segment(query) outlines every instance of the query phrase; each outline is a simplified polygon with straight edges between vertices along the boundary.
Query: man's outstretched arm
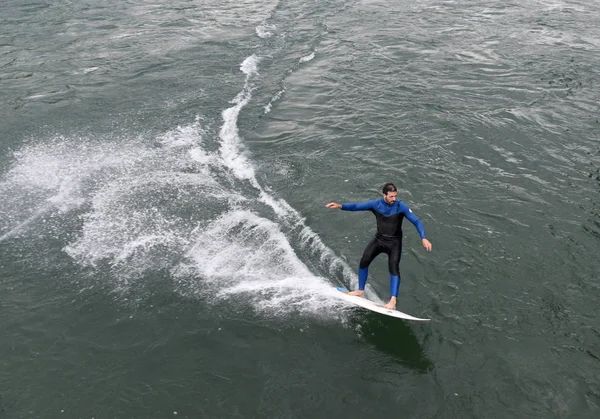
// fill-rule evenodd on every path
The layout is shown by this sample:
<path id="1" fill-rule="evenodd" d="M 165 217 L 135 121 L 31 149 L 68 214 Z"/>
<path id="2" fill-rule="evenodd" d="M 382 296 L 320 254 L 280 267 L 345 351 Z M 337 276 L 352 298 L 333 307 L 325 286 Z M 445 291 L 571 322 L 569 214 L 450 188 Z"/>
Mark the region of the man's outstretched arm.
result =
<path id="1" fill-rule="evenodd" d="M 357 203 L 348 203 L 340 204 L 333 202 L 327 204 L 326 207 L 329 208 L 339 209 L 347 211 L 360 211 L 369 210 L 373 208 L 373 203 L 376 201 L 369 201 Z"/>

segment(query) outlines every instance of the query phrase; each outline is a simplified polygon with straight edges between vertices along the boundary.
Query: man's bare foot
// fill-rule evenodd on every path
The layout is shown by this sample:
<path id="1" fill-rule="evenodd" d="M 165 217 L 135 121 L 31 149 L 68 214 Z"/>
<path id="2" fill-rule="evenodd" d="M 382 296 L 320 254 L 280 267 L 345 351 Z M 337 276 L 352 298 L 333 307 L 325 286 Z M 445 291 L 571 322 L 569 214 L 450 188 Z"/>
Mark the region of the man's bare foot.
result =
<path id="1" fill-rule="evenodd" d="M 348 293 L 348 295 L 355 296 L 363 296 L 364 292 L 364 290 L 354 290 L 356 291 L 351 291 L 353 292 Z"/>
<path id="2" fill-rule="evenodd" d="M 383 307 L 387 309 L 394 310 L 396 309 L 396 297 L 393 297 L 392 295 L 389 302 L 383 306 Z"/>

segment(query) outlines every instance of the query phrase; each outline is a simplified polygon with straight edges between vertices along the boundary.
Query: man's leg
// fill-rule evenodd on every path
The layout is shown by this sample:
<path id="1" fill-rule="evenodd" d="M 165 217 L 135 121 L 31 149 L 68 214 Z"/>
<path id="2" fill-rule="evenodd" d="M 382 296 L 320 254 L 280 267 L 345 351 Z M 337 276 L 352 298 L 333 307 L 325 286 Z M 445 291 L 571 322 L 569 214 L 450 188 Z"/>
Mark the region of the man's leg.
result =
<path id="1" fill-rule="evenodd" d="M 365 249 L 362 256 L 359 264 L 358 277 L 358 290 L 351 292 L 350 295 L 363 296 L 368 276 L 368 268 L 370 264 L 374 259 L 381 251 L 378 241 L 375 236 L 368 244 Z"/>
<path id="2" fill-rule="evenodd" d="M 400 285 L 399 265 L 401 256 L 402 243 L 401 239 L 395 241 L 390 244 L 390 250 L 389 255 L 388 264 L 390 275 L 390 301 L 383 307 L 390 309 L 396 309 L 396 301 Z"/>

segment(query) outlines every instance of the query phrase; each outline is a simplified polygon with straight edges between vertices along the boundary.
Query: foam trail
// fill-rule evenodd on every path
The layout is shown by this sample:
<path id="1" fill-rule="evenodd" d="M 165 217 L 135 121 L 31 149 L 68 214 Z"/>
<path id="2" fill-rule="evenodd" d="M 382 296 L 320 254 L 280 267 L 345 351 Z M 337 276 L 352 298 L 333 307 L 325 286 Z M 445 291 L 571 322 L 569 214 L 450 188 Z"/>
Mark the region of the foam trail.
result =
<path id="1" fill-rule="evenodd" d="M 274 95 L 270 101 L 264 108 L 264 113 L 267 114 L 271 111 L 273 103 L 279 100 L 285 91 L 285 88 L 284 88 L 278 92 Z"/>
<path id="2" fill-rule="evenodd" d="M 252 92 L 251 77 L 258 73 L 258 67 L 259 59 L 253 54 L 244 60 L 240 68 L 246 75 L 246 79 L 243 89 L 232 102 L 236 105 L 222 112 L 223 123 L 220 133 L 221 144 L 220 152 L 224 163 L 239 179 L 248 180 L 260 193 L 259 200 L 272 208 L 278 217 L 289 227 L 297 232 L 302 239 L 301 244 L 304 248 L 308 248 L 311 252 L 320 254 L 321 262 L 329 268 L 331 274 L 337 269 L 342 269 L 344 276 L 354 276 L 353 270 L 344 262 L 335 255 L 333 251 L 326 246 L 312 229 L 304 224 L 304 218 L 284 200 L 274 197 L 264 188 L 260 185 L 255 176 L 255 172 L 251 163 L 242 153 L 242 140 L 239 134 L 237 123 L 238 116 L 243 107 L 250 102 Z"/>
<path id="3" fill-rule="evenodd" d="M 315 56 L 315 52 L 313 51 L 312 53 L 306 56 L 301 57 L 299 61 L 299 63 L 305 63 L 311 61 Z"/>
<path id="4" fill-rule="evenodd" d="M 252 89 L 250 83 L 250 78 L 257 73 L 257 66 L 259 59 L 253 54 L 244 60 L 240 68 L 246 75 L 245 84 L 243 90 L 231 101 L 235 105 L 223 111 L 222 116 L 224 122 L 221 128 L 219 136 L 221 140 L 220 154 L 226 166 L 230 168 L 238 178 L 243 179 L 250 180 L 254 186 L 258 186 L 255 179 L 254 169 L 247 159 L 243 154 L 240 146 L 241 142 L 237 125 L 238 116 L 242 108 L 250 101 Z"/>
<path id="5" fill-rule="evenodd" d="M 256 33 L 259 37 L 263 39 L 270 38 L 273 34 L 273 33 L 276 29 L 276 25 L 261 24 L 255 28 Z"/>

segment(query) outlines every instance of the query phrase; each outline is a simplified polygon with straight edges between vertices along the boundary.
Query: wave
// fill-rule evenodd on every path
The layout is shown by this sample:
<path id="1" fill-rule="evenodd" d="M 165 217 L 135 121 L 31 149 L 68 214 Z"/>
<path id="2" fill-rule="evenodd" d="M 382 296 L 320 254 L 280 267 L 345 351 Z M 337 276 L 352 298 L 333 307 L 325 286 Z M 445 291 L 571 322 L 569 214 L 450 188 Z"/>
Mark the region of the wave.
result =
<path id="1" fill-rule="evenodd" d="M 1 241 L 18 235 L 25 238 L 56 213 L 79 220 L 79 228 L 64 246 L 63 251 L 84 269 L 109 269 L 115 289 L 125 292 L 139 287 L 146 274 L 161 271 L 169 272 L 181 294 L 200 296 L 207 301 L 222 302 L 240 295 L 256 310 L 280 315 L 292 312 L 310 313 L 314 316 L 337 316 L 341 302 L 335 298 L 332 281 L 350 282 L 354 275 L 352 269 L 321 241 L 320 237 L 306 224 L 301 214 L 258 182 L 252 160 L 246 151 L 237 126 L 239 114 L 252 98 L 253 82 L 258 74 L 259 57 L 251 55 L 242 62 L 240 69 L 246 77 L 241 91 L 221 114 L 222 120 L 217 136 L 213 138 L 202 116 L 187 126 L 181 126 L 160 135 L 142 134 L 136 137 L 106 138 L 54 137 L 15 153 L 13 166 L 4 177 L 0 191 L 1 205 L 8 215 L 0 224 Z M 318 271 L 312 272 L 297 254 L 300 249 Z M 210 147 L 211 140 L 218 146 Z"/>

